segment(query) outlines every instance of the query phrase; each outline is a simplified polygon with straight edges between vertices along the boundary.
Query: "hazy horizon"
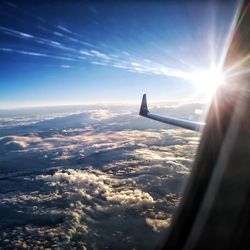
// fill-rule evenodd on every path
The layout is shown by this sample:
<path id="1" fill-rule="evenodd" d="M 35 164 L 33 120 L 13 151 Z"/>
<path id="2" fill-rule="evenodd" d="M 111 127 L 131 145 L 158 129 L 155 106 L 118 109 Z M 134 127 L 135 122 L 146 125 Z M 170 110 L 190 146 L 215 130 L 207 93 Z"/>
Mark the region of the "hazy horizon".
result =
<path id="1" fill-rule="evenodd" d="M 53 108 L 74 107 L 82 107 L 101 106 L 99 107 L 106 106 L 126 106 L 131 107 L 131 106 L 139 108 L 141 104 L 141 100 L 142 96 L 138 101 L 128 102 L 129 101 L 106 102 L 93 102 L 83 103 L 85 102 L 79 103 L 57 103 L 29 105 L 20 106 L 18 105 L 0 107 L 0 111 L 16 110 L 31 109 Z M 191 99 L 183 100 L 171 100 L 167 101 L 161 100 L 151 100 L 151 98 L 149 103 L 150 107 L 160 106 L 167 107 L 178 106 L 195 103 L 201 103 L 199 104 L 209 105 L 209 104 L 211 100 L 195 100 Z"/>

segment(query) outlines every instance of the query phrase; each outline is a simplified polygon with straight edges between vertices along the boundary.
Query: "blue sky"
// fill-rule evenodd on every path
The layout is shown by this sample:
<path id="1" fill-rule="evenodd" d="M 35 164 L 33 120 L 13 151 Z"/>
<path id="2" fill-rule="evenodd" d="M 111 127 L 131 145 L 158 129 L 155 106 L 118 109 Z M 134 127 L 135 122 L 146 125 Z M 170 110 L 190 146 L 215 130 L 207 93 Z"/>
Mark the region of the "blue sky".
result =
<path id="1" fill-rule="evenodd" d="M 141 95 L 145 92 L 149 94 L 152 100 L 180 100 L 194 96 L 198 99 L 203 93 L 197 92 L 196 86 L 184 77 L 187 72 L 191 73 L 196 69 L 205 69 L 209 67 L 212 61 L 218 62 L 235 10 L 235 4 L 226 1 L 214 2 L 183 1 L 177 4 L 173 1 L 130 1 L 122 2 L 108 1 L 104 4 L 99 1 L 88 2 L 74 1 L 55 3 L 55 1 L 38 1 L 32 5 L 32 1 L 8 1 L 0 3 L 0 104 L 0 108 L 61 104 L 88 103 L 136 102 L 140 100 Z"/>

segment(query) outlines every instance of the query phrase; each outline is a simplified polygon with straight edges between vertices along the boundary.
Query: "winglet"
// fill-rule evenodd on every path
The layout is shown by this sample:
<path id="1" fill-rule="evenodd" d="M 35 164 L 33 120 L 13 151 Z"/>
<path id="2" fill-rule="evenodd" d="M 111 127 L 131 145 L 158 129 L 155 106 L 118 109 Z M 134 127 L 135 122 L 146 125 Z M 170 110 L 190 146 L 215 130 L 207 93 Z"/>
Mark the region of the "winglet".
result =
<path id="1" fill-rule="evenodd" d="M 201 131 L 205 125 L 204 123 L 187 120 L 180 119 L 173 117 L 157 115 L 157 114 L 150 113 L 148 109 L 147 104 L 146 94 L 144 94 L 142 100 L 139 115 L 150 119 L 158 121 L 164 123 L 180 127 L 194 131 Z"/>
<path id="2" fill-rule="evenodd" d="M 146 94 L 144 94 L 142 99 L 140 111 L 139 115 L 143 116 L 147 116 L 147 115 L 149 112 L 147 105 L 147 101 Z"/>

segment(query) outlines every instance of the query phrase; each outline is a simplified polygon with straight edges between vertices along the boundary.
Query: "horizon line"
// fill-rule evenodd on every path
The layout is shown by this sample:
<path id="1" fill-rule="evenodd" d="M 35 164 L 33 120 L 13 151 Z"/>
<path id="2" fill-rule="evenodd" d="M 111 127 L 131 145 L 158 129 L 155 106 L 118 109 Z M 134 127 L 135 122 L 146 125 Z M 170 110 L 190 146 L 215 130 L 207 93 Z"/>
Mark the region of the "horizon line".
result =
<path id="1" fill-rule="evenodd" d="M 41 103 L 36 104 L 30 105 L 32 104 L 26 105 L 3 105 L 5 106 L 0 105 L 0 111 L 15 110 L 25 109 L 40 108 L 66 107 L 73 106 L 71 107 L 78 106 L 129 106 L 133 106 L 137 105 L 140 106 L 141 102 L 141 98 L 137 101 L 124 101 L 126 100 L 120 101 L 109 101 L 89 102 L 80 102 L 74 103 L 70 102 L 66 103 L 47 103 L 49 104 Z M 169 101 L 163 100 L 150 100 L 150 105 L 172 104 L 172 106 L 179 106 L 192 103 L 198 103 L 205 104 L 208 102 L 204 101 L 202 102 L 199 100 L 189 99 L 191 100 L 167 100 Z"/>

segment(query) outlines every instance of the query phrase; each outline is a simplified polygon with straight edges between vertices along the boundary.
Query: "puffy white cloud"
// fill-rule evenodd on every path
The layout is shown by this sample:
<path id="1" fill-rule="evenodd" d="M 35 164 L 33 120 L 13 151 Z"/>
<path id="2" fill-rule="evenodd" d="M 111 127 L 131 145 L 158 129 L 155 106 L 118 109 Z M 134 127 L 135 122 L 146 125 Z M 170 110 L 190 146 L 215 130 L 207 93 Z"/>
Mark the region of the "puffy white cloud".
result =
<path id="1" fill-rule="evenodd" d="M 158 232 L 163 229 L 165 229 L 169 227 L 171 222 L 171 218 L 165 219 L 156 219 L 146 218 L 146 223 L 153 228 L 154 231 Z"/>
<path id="2" fill-rule="evenodd" d="M 1 172 L 0 210 L 7 211 L 5 218 L 0 219 L 0 241 L 4 243 L 6 247 L 20 248 L 26 246 L 31 248 L 49 246 L 56 249 L 64 247 L 80 249 L 91 248 L 103 249 L 107 247 L 118 248 L 123 244 L 124 248 L 138 247 L 144 249 L 153 249 L 155 245 L 151 238 L 159 239 L 170 223 L 174 209 L 178 204 L 183 184 L 187 179 L 199 139 L 197 134 L 180 129 L 155 129 L 151 127 L 144 130 L 141 126 L 133 127 L 129 126 L 139 118 L 130 111 L 111 109 L 107 107 L 97 108 L 92 107 L 80 114 L 68 117 L 56 118 L 32 125 L 22 134 L 17 127 L 18 135 L 0 137 L 0 150 L 3 154 L 0 160 L 1 169 L 5 171 L 12 168 L 12 172 Z M 7 230 L 3 230 L 2 225 L 13 225 Z M 16 166 L 20 166 L 19 171 L 14 171 Z"/>
<path id="3" fill-rule="evenodd" d="M 126 186 L 126 182 L 114 178 L 100 171 L 90 171 L 68 169 L 67 170 L 59 171 L 52 175 L 39 176 L 38 178 L 44 180 L 48 182 L 53 186 L 58 185 L 72 185 L 78 189 L 84 197 L 100 196 L 107 201 L 112 202 L 117 202 L 122 205 L 133 206 L 139 206 L 143 204 L 151 204 L 155 201 L 149 194 L 137 188 L 133 188 Z M 114 189 L 114 186 L 119 187 Z M 122 186 L 123 190 L 120 190 Z"/>

